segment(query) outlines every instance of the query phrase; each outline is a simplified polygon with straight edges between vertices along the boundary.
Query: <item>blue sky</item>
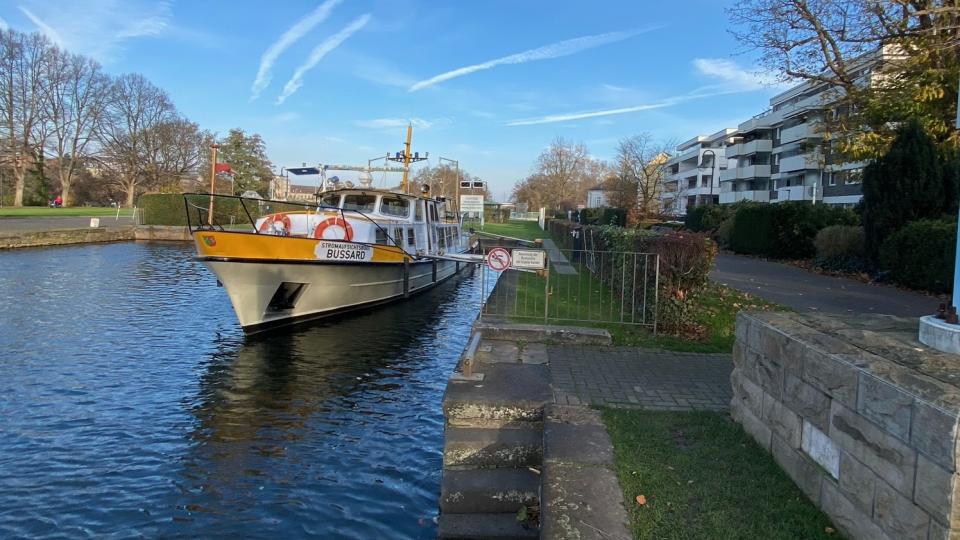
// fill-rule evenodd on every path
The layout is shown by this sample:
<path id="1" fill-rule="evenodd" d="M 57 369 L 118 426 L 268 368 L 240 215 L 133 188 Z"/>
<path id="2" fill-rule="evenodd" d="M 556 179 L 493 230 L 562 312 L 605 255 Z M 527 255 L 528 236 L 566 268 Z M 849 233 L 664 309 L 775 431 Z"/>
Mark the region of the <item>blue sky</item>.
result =
<path id="1" fill-rule="evenodd" d="M 203 127 L 223 134 L 233 126 L 263 135 L 270 158 L 278 167 L 312 163 L 364 163 L 370 158 L 400 150 L 407 121 L 414 123 L 414 151 L 430 152 L 432 166 L 440 155 L 459 160 L 463 168 L 488 180 L 496 198 L 506 197 L 514 183 L 529 173 L 538 154 L 556 136 L 584 142 L 595 157 L 611 159 L 619 138 L 643 132 L 674 142 L 735 125 L 766 108 L 768 98 L 777 92 L 727 31 L 726 2 L 433 1 L 389 0 L 219 2 L 116 0 L 1 0 L 0 23 L 24 31 L 42 30 L 65 48 L 96 57 L 110 73 L 140 72 L 170 93 L 181 112 Z"/>

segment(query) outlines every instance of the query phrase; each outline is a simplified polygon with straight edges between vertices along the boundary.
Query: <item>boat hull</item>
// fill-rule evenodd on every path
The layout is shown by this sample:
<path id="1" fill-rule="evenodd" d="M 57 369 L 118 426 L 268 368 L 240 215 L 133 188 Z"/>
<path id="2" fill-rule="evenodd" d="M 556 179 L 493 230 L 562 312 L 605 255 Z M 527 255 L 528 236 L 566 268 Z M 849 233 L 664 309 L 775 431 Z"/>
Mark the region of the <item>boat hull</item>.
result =
<path id="1" fill-rule="evenodd" d="M 248 334 L 305 321 L 338 315 L 402 299 L 427 290 L 456 274 L 471 264 L 448 260 L 435 260 L 412 263 L 345 263 L 337 264 L 302 261 L 242 261 L 218 259 L 201 259 L 202 263 L 215 274 L 227 293 L 243 329 Z M 277 306 L 278 290 L 297 290 L 295 299 Z"/>

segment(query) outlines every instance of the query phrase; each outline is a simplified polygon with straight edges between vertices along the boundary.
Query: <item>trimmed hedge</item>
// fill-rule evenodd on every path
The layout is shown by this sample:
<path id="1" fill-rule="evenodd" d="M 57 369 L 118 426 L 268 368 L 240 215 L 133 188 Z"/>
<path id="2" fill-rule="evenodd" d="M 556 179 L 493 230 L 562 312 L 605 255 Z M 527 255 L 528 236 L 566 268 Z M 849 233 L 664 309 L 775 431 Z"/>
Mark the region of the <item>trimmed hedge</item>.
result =
<path id="1" fill-rule="evenodd" d="M 590 208 L 581 210 L 581 218 L 584 224 L 595 225 L 617 225 L 622 226 L 626 224 L 627 211 L 625 209 L 604 207 L 605 208 Z"/>
<path id="2" fill-rule="evenodd" d="M 696 298 L 705 288 L 717 251 L 715 243 L 705 235 L 687 232 L 671 232 L 660 234 L 649 231 L 612 226 L 583 226 L 567 220 L 549 220 L 548 225 L 549 232 L 568 249 L 574 248 L 574 238 L 571 233 L 574 228 L 580 228 L 580 238 L 589 233 L 598 251 L 654 253 L 660 258 L 658 319 L 660 327 L 667 332 L 676 332 L 689 323 Z M 615 279 L 611 282 L 609 276 L 596 276 L 620 294 L 620 280 Z M 632 292 L 639 295 L 642 291 Z"/>
<path id="3" fill-rule="evenodd" d="M 868 267 L 866 256 L 864 233 L 864 228 L 860 226 L 834 225 L 821 229 L 817 234 L 814 241 L 817 254 L 815 262 L 817 266 L 832 270 L 855 272 L 865 271 Z"/>
<path id="4" fill-rule="evenodd" d="M 184 226 L 188 225 L 183 194 L 173 193 L 153 193 L 141 195 L 138 201 L 138 206 L 142 212 L 143 225 Z M 231 217 L 234 223 L 248 223 L 249 219 L 238 199 L 215 199 L 214 206 L 214 222 L 223 225 L 231 224 Z M 209 204 L 209 197 L 202 195 L 191 195 L 188 202 L 205 210 L 198 214 L 198 210 L 194 206 L 190 208 L 192 223 L 197 226 L 199 220 L 206 220 L 206 210 Z M 251 202 L 246 202 L 246 208 L 255 220 L 259 214 L 259 205 Z"/>
<path id="5" fill-rule="evenodd" d="M 810 258 L 816 255 L 814 240 L 819 230 L 832 225 L 859 225 L 859 218 L 853 211 L 830 206 L 825 204 L 815 205 L 800 201 L 772 204 L 740 204 L 732 217 L 734 221 L 730 231 L 729 243 L 731 249 L 737 253 L 761 255 L 777 259 L 795 259 Z"/>
<path id="6" fill-rule="evenodd" d="M 939 293 L 947 293 L 951 291 L 953 283 L 957 235 L 957 221 L 948 219 L 925 219 L 909 223 L 904 227 L 888 236 L 880 247 L 880 260 L 883 267 L 888 270 L 893 281 L 908 287 Z"/>

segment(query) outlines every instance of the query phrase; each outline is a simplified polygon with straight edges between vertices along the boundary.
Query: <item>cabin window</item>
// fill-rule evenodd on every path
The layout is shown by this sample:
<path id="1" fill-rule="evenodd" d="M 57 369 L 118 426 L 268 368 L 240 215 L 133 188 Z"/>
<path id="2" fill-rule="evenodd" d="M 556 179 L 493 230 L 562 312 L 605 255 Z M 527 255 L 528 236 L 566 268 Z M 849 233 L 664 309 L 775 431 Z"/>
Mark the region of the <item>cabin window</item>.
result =
<path id="1" fill-rule="evenodd" d="M 387 244 L 387 232 L 385 229 L 378 227 L 375 232 L 375 244 Z"/>
<path id="2" fill-rule="evenodd" d="M 396 245 L 403 246 L 404 234 L 404 229 L 402 228 L 396 228 L 395 231 L 395 237 Z"/>
<path id="3" fill-rule="evenodd" d="M 439 221 L 438 217 L 437 208 L 435 204 L 434 203 L 430 203 L 429 207 L 431 220 L 435 222 Z"/>
<path id="4" fill-rule="evenodd" d="M 440 232 L 438 240 L 438 247 L 442 250 L 446 248 L 446 242 L 445 231 L 441 229 L 439 232 Z"/>
<path id="5" fill-rule="evenodd" d="M 420 201 L 416 201 L 415 206 L 415 218 L 417 222 L 423 222 L 424 219 L 423 214 L 423 203 Z"/>
<path id="6" fill-rule="evenodd" d="M 351 210 L 363 212 L 371 212 L 374 210 L 376 201 L 376 196 L 372 195 L 358 194 L 349 194 L 344 197 L 343 210 Z"/>
<path id="7" fill-rule="evenodd" d="M 407 231 L 407 241 L 408 245 L 412 246 L 416 246 L 415 229 L 413 228 L 408 228 Z"/>
<path id="8" fill-rule="evenodd" d="M 330 193 L 322 196 L 319 200 L 319 205 L 326 207 L 339 207 L 339 204 L 341 195 L 337 193 Z"/>
<path id="9" fill-rule="evenodd" d="M 381 213 L 385 215 L 407 218 L 409 214 L 409 200 L 398 197 L 385 197 L 382 198 L 380 210 Z"/>

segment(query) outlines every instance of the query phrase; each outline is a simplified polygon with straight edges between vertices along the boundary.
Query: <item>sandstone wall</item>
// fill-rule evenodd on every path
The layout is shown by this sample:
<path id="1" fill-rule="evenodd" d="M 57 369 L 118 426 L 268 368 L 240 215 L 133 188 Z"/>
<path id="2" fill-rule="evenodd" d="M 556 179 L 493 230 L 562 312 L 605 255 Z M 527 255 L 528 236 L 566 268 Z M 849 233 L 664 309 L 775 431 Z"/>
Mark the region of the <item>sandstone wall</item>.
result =
<path id="1" fill-rule="evenodd" d="M 825 316 L 776 313 L 739 314 L 734 355 L 732 415 L 756 441 L 769 451 L 805 494 L 826 513 L 843 532 L 853 538 L 939 539 L 960 537 L 957 461 L 957 418 L 960 411 L 960 359 L 930 350 L 916 340 L 918 320 L 879 316 L 860 316 L 842 319 Z"/>

